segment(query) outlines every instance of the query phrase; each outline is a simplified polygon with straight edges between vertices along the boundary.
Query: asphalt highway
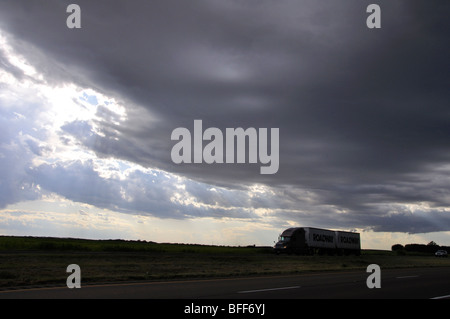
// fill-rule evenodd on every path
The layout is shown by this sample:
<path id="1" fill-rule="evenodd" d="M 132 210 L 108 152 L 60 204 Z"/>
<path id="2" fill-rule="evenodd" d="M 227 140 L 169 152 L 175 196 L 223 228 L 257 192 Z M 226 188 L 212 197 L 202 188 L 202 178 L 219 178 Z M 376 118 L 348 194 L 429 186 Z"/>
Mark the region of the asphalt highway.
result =
<path id="1" fill-rule="evenodd" d="M 81 288 L 70 289 L 65 286 L 59 287 L 52 287 L 8 290 L 0 291 L 0 299 L 117 299 L 227 299 L 231 300 L 284 299 L 426 299 L 450 299 L 450 267 L 440 268 L 381 269 L 381 287 L 369 289 L 366 282 L 370 274 L 363 270 L 355 271 L 321 272 L 304 274 L 240 278 L 189 280 L 183 281 L 148 282 L 109 284 L 87 285 L 81 284 Z"/>

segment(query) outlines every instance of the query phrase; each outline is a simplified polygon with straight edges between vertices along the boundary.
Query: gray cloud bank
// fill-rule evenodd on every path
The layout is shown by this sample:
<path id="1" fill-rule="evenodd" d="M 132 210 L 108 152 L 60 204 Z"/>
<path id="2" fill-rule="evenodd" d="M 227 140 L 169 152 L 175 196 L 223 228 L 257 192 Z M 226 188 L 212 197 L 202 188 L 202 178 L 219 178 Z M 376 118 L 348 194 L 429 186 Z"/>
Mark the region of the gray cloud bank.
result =
<path id="1" fill-rule="evenodd" d="M 127 109 L 127 119 L 120 122 L 106 107 L 100 110 L 103 121 L 96 123 L 102 134 L 93 130 L 91 122 L 75 121 L 62 126 L 63 132 L 102 158 L 111 157 L 185 176 L 197 182 L 189 191 L 204 204 L 217 204 L 222 210 L 209 208 L 194 209 L 196 216 L 256 217 L 246 209 L 264 207 L 273 209 L 281 222 L 284 218 L 334 227 L 357 227 L 382 231 L 423 232 L 450 230 L 450 213 L 445 209 L 450 203 L 450 163 L 449 70 L 450 3 L 445 1 L 376 1 L 382 9 L 382 29 L 370 30 L 365 26 L 366 8 L 372 1 L 296 1 L 292 0 L 276 1 L 169 1 L 77 1 L 82 10 L 82 30 L 70 30 L 65 27 L 67 1 L 31 1 L 3 0 L 0 5 L 0 28 L 9 34 L 12 45 L 43 73 L 50 83 L 74 82 L 83 87 L 90 87 L 120 100 Z M 280 128 L 280 169 L 276 175 L 259 175 L 259 165 L 175 165 L 170 161 L 171 131 L 178 127 L 192 128 L 194 119 L 202 119 L 204 127 L 265 127 Z M 88 165 L 74 162 L 69 165 L 43 165 L 23 174 L 46 189 L 75 200 L 120 210 L 145 212 L 158 216 L 181 218 L 189 215 L 189 207 L 173 206 L 162 183 L 157 189 L 143 177 L 130 179 L 128 184 L 103 179 Z M 255 183 L 269 185 L 275 194 L 265 199 L 235 198 L 237 192 Z M 225 187 L 229 196 L 218 199 L 204 189 L 215 185 Z M 133 196 L 134 206 L 120 199 L 120 186 Z M 9 184 L 11 171 L 2 171 L 2 188 Z M 12 67 L 5 62 L 0 66 L 13 74 Z M 154 193 L 145 195 L 141 191 L 147 186 Z M 0 161 L 9 161 L 14 154 L 6 154 Z M 1 199 L 3 204 L 15 200 L 10 196 Z M 168 189 L 177 181 L 166 181 Z M 240 208 L 236 210 L 223 210 L 226 206 Z M 143 184 L 138 189 L 132 180 Z M 91 189 L 101 189 L 105 196 Z"/>

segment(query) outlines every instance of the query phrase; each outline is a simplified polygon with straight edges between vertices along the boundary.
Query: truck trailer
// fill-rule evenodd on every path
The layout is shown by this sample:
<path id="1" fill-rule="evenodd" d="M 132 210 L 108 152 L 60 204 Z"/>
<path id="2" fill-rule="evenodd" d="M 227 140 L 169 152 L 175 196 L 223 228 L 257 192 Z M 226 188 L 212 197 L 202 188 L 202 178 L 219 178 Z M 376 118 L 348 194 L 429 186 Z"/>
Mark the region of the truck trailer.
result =
<path id="1" fill-rule="evenodd" d="M 279 254 L 281 253 L 311 255 L 317 254 L 344 255 L 352 254 L 359 255 L 361 250 L 360 241 L 360 234 L 352 232 L 338 231 L 307 227 L 293 227 L 285 230 L 279 237 L 278 241 L 273 248 L 275 253 Z"/>

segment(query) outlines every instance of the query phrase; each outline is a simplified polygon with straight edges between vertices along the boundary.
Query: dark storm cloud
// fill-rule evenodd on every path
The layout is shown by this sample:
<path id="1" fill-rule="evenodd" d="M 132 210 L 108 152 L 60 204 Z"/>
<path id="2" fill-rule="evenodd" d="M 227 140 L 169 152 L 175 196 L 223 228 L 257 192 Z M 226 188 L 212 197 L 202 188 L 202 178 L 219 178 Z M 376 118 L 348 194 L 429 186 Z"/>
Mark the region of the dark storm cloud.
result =
<path id="1" fill-rule="evenodd" d="M 278 204 L 279 208 L 294 209 L 285 188 L 314 191 L 316 210 L 338 223 L 345 217 L 332 213 L 341 209 L 352 213 L 348 223 L 383 230 L 417 231 L 423 219 L 413 218 L 397 227 L 407 214 L 386 218 L 389 222 L 380 224 L 387 204 L 428 202 L 433 206 L 448 206 L 450 181 L 448 175 L 450 125 L 448 109 L 449 91 L 449 23 L 450 3 L 443 1 L 375 1 L 382 7 L 382 29 L 370 31 L 365 25 L 367 5 L 374 1 L 236 1 L 77 1 L 82 10 L 82 30 L 70 30 L 65 27 L 67 1 L 6 1 L 0 4 L 0 27 L 11 35 L 12 44 L 46 75 L 49 81 L 74 81 L 83 86 L 94 88 L 121 101 L 127 109 L 128 118 L 118 125 L 106 108 L 99 109 L 99 117 L 110 120 L 95 123 L 104 134 L 96 136 L 90 122 L 72 122 L 63 127 L 64 133 L 74 136 L 86 147 L 103 157 L 111 156 L 181 174 L 206 183 L 237 189 L 256 182 L 268 184 L 281 193 L 289 205 Z M 280 127 L 280 169 L 276 175 L 259 175 L 259 165 L 175 165 L 170 161 L 171 131 L 178 127 L 193 128 L 193 119 L 202 119 L 205 127 Z M 443 219 L 440 228 L 424 223 L 423 231 L 449 229 L 448 219 Z M 320 210 L 319 205 L 329 205 L 336 210 Z M 305 199 L 295 193 L 294 200 L 301 201 Z M 200 194 L 205 190 L 193 189 Z"/>

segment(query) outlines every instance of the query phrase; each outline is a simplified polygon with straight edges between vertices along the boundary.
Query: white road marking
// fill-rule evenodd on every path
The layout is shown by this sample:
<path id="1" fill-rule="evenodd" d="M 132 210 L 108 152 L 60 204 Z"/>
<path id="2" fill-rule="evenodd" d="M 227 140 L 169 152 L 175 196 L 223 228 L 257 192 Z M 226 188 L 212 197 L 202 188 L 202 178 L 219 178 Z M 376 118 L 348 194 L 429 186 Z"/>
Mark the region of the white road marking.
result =
<path id="1" fill-rule="evenodd" d="M 261 289 L 257 290 L 239 291 L 238 293 L 242 294 L 251 293 L 259 292 L 272 291 L 279 290 L 296 289 L 301 287 L 299 286 L 293 286 L 291 287 L 285 287 L 275 288 Z"/>
<path id="2" fill-rule="evenodd" d="M 446 295 L 445 296 L 441 296 L 430 298 L 432 299 L 436 299 L 434 300 L 441 299 L 450 299 L 450 295 Z"/>

